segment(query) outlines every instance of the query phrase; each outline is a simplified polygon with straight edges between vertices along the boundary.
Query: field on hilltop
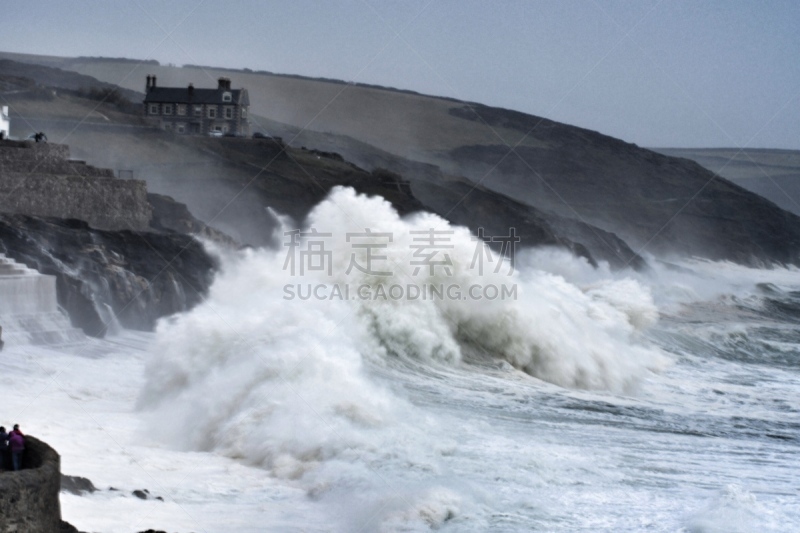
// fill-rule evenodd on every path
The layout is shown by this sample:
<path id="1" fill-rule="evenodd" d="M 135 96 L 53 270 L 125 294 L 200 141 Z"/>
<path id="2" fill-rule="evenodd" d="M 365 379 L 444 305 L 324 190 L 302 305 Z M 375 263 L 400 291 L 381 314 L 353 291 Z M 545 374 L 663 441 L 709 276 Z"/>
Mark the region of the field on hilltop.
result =
<path id="1" fill-rule="evenodd" d="M 218 77 L 231 77 L 234 87 L 246 87 L 250 95 L 252 113 L 294 126 L 322 132 L 331 131 L 358 139 L 397 155 L 424 160 L 436 152 L 449 150 L 466 145 L 492 143 L 517 144 L 525 133 L 499 125 L 476 127 L 450 111 L 464 104 L 450 99 L 325 80 L 214 68 L 158 66 L 127 61 L 63 58 L 0 53 L 0 56 L 21 61 L 41 62 L 90 76 L 143 94 L 146 75 L 157 75 L 159 86 L 188 86 L 191 82 L 197 87 L 216 87 Z M 524 144 L 539 145 L 536 138 L 523 139 Z"/>

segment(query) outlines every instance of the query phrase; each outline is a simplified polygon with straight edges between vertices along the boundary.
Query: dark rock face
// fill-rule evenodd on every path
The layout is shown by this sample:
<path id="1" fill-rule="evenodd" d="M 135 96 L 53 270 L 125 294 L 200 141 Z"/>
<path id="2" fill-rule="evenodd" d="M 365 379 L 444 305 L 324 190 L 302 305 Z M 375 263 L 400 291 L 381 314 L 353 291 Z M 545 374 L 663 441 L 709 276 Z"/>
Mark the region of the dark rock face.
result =
<path id="1" fill-rule="evenodd" d="M 207 225 L 193 216 L 186 205 L 169 196 L 152 193 L 148 193 L 147 198 L 153 210 L 153 216 L 150 223 L 151 228 L 162 231 L 176 232 L 206 239 L 226 247 L 235 248 L 241 246 L 233 238 L 218 230 Z"/>
<path id="2" fill-rule="evenodd" d="M 87 335 L 103 336 L 114 317 L 127 329 L 151 330 L 158 318 L 189 309 L 201 300 L 212 280 L 215 263 L 199 242 L 189 236 L 175 233 L 160 233 L 125 231 L 106 231 L 90 228 L 84 221 L 49 219 L 19 215 L 0 215 L 0 252 L 42 273 L 57 276 L 58 303 L 69 312 L 73 327 L 82 328 Z"/>
<path id="3" fill-rule="evenodd" d="M 59 532 L 62 526 L 59 498 L 60 476 L 60 456 L 44 442 L 27 435 L 25 439 L 26 448 L 23 458 L 23 469 L 17 472 L 4 472 L 0 477 L 0 531 L 39 532 Z"/>
<path id="4" fill-rule="evenodd" d="M 386 154 L 375 160 L 405 171 L 404 176 L 381 167 L 368 172 L 346 161 L 336 153 L 311 150 L 296 150 L 270 140 L 253 143 L 243 139 L 219 139 L 219 143 L 209 146 L 231 161 L 240 161 L 244 158 L 253 166 L 264 170 L 246 191 L 260 202 L 299 221 L 336 186 L 348 186 L 363 194 L 380 196 L 390 202 L 400 215 L 423 211 L 435 213 L 455 224 L 466 226 L 475 234 L 482 228 L 485 235 L 506 236 L 513 227 L 520 239 L 519 247 L 526 247 L 546 245 L 564 247 L 594 263 L 598 260 L 605 260 L 615 267 L 631 266 L 637 269 L 645 264 L 643 260 L 615 235 L 583 223 L 547 213 L 459 177 L 444 176 L 437 167 L 412 162 Z"/>
<path id="5" fill-rule="evenodd" d="M 76 528 L 67 522 L 63 521 L 60 524 L 60 528 L 57 533 L 82 533 Z"/>

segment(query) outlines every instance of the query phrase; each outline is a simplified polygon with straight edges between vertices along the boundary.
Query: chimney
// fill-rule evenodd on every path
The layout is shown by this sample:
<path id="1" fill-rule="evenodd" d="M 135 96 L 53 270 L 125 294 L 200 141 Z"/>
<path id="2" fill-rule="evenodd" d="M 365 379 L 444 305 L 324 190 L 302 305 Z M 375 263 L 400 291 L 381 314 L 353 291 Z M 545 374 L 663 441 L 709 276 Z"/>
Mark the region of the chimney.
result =
<path id="1" fill-rule="evenodd" d="M 154 74 L 152 77 L 152 87 L 153 89 L 156 88 L 156 77 Z"/>
<path id="2" fill-rule="evenodd" d="M 191 82 L 188 86 L 188 95 L 191 97 L 193 94 L 194 88 L 192 83 Z"/>
<path id="3" fill-rule="evenodd" d="M 232 80 L 228 79 L 226 81 L 226 88 L 229 90 L 231 90 L 231 81 Z"/>
<path id="4" fill-rule="evenodd" d="M 146 92 L 149 92 L 151 84 L 151 77 L 149 74 L 146 79 Z"/>
<path id="5" fill-rule="evenodd" d="M 225 88 L 225 78 L 222 77 L 218 79 L 218 90 L 224 90 Z"/>

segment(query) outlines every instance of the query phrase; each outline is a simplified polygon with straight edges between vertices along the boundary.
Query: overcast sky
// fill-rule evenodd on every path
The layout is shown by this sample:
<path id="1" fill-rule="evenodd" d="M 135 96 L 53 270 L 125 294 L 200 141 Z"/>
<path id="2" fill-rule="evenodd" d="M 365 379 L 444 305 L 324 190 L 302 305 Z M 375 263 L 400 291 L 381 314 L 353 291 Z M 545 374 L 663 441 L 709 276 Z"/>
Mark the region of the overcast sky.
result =
<path id="1" fill-rule="evenodd" d="M 0 1 L 1 48 L 6 51 L 68 56 L 86 55 L 151 59 L 178 65 L 189 63 L 326 77 L 392 86 L 515 109 L 596 130 L 645 146 L 744 146 L 800 149 L 800 3 L 796 0 L 634 0 L 529 0 L 511 1 L 387 0 L 197 1 L 124 1 L 55 0 L 22 2 Z"/>

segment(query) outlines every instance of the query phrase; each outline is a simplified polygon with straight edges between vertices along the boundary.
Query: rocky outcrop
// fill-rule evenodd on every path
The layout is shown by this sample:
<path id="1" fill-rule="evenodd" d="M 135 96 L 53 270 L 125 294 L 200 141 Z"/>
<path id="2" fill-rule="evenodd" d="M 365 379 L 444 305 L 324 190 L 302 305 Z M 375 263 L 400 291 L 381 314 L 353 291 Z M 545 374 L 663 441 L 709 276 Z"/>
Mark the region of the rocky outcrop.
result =
<path id="1" fill-rule="evenodd" d="M 5 472 L 0 475 L 0 531 L 6 532 L 47 533 L 60 532 L 62 525 L 59 499 L 60 481 L 60 458 L 56 451 L 45 443 L 31 436 L 26 436 L 26 448 L 23 458 L 23 469 L 16 472 Z"/>
<path id="2" fill-rule="evenodd" d="M 117 323 L 129 329 L 151 330 L 158 318 L 189 309 L 201 300 L 212 280 L 215 263 L 198 241 L 187 235 L 172 233 L 98 230 L 81 221 L 34 217 L 19 215 L 0 215 L 0 252 L 29 267 L 56 277 L 58 302 L 69 314 L 73 326 L 92 336 L 102 336 Z"/>
<path id="3" fill-rule="evenodd" d="M 61 477 L 60 490 L 71 494 L 80 496 L 86 493 L 90 494 L 98 490 L 90 480 L 84 477 L 66 475 L 62 474 Z"/>
<path id="4" fill-rule="evenodd" d="M 156 230 L 176 232 L 194 236 L 202 239 L 207 240 L 228 248 L 237 248 L 242 245 L 225 233 L 207 225 L 193 216 L 186 205 L 169 196 L 152 193 L 148 193 L 147 198 L 153 210 L 153 214 L 150 224 L 151 228 Z"/>
<path id="5" fill-rule="evenodd" d="M 88 165 L 85 161 L 71 160 L 69 147 L 66 145 L 42 142 L 5 140 L 0 145 L 0 175 L 11 173 L 30 175 L 42 174 L 49 175 L 70 175 L 88 177 L 115 178 L 112 170 Z"/>

